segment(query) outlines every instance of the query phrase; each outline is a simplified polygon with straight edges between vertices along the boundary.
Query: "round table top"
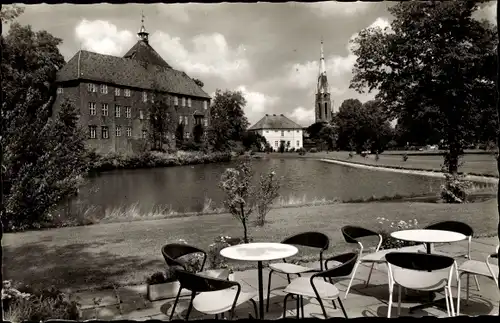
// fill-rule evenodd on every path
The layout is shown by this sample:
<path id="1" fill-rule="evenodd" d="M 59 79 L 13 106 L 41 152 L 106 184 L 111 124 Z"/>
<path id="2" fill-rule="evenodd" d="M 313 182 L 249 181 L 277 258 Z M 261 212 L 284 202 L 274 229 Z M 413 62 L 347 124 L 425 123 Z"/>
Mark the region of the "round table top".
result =
<path id="1" fill-rule="evenodd" d="M 275 243 L 258 242 L 254 243 L 240 244 L 221 249 L 220 254 L 224 257 L 236 260 L 251 261 L 267 261 L 286 258 L 294 255 L 299 251 L 295 246 L 281 243 Z"/>
<path id="2" fill-rule="evenodd" d="M 463 234 L 451 231 L 440 230 L 422 229 L 412 229 L 410 230 L 406 230 L 398 231 L 391 233 L 391 236 L 396 239 L 407 241 L 426 243 L 440 243 L 453 242 L 462 241 L 468 238 Z"/>

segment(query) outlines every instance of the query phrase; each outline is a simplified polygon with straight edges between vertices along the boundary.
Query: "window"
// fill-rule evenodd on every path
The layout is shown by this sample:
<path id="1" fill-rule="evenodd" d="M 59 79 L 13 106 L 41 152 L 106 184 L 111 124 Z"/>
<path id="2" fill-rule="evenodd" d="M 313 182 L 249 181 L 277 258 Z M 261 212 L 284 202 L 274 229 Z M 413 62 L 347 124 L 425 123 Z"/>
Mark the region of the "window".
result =
<path id="1" fill-rule="evenodd" d="M 139 119 L 142 120 L 144 119 L 144 114 L 142 109 L 140 109 L 139 112 Z"/>
<path id="2" fill-rule="evenodd" d="M 131 96 L 131 92 L 130 89 L 124 89 L 124 96 L 126 97 L 130 97 Z"/>
<path id="3" fill-rule="evenodd" d="M 88 86 L 88 92 L 97 92 L 97 88 L 95 84 L 91 83 L 89 83 Z"/>
<path id="4" fill-rule="evenodd" d="M 95 139 L 96 137 L 96 135 L 97 127 L 92 125 L 90 126 L 89 127 L 89 136 L 91 139 Z"/>
<path id="5" fill-rule="evenodd" d="M 62 87 L 58 87 L 57 90 L 57 94 L 63 94 L 63 88 Z"/>
<path id="6" fill-rule="evenodd" d="M 269 133 L 269 130 L 266 130 L 266 133 Z"/>
<path id="7" fill-rule="evenodd" d="M 187 127 L 188 124 L 188 119 L 189 121 L 188 116 L 185 116 L 184 118 L 184 122 Z"/>
<path id="8" fill-rule="evenodd" d="M 180 102 L 182 102 L 181 106 L 184 107 L 186 106 L 186 101 L 185 97 L 182 97 L 182 101 Z"/>
<path id="9" fill-rule="evenodd" d="M 103 126 L 101 127 L 102 133 L 102 139 L 108 139 L 109 137 L 109 131 L 107 126 Z"/>
<path id="10" fill-rule="evenodd" d="M 281 136 L 284 136 L 284 131 L 282 129 L 281 133 Z"/>
<path id="11" fill-rule="evenodd" d="M 208 119 L 206 118 L 204 118 L 204 126 L 207 127 L 208 127 Z"/>
<path id="12" fill-rule="evenodd" d="M 90 115 L 96 115 L 96 103 L 94 102 L 89 102 L 89 107 Z"/>
<path id="13" fill-rule="evenodd" d="M 288 148 L 291 144 L 291 142 L 289 141 L 287 141 L 287 144 L 286 144 Z"/>
<path id="14" fill-rule="evenodd" d="M 115 132 L 116 136 L 117 137 L 121 137 L 121 126 L 116 126 Z"/>
<path id="15" fill-rule="evenodd" d="M 298 139 L 296 143 L 297 147 L 300 147 L 300 142 Z"/>
<path id="16" fill-rule="evenodd" d="M 275 141 L 275 147 L 278 147 L 278 141 Z"/>
<path id="17" fill-rule="evenodd" d="M 190 135 L 190 133 L 189 132 L 185 132 L 185 138 L 188 139 L 189 139 Z"/>
<path id="18" fill-rule="evenodd" d="M 126 106 L 125 108 L 125 112 L 126 118 L 131 118 L 131 108 L 130 106 Z"/>
<path id="19" fill-rule="evenodd" d="M 121 109 L 120 105 L 115 105 L 115 117 L 120 117 L 121 115 Z"/>
<path id="20" fill-rule="evenodd" d="M 207 110 L 208 106 L 208 101 L 203 101 L 204 110 Z"/>
<path id="21" fill-rule="evenodd" d="M 146 130 L 142 130 L 142 138 L 145 139 L 147 138 L 147 131 Z"/>
<path id="22" fill-rule="evenodd" d="M 178 104 L 178 97 L 176 96 L 174 96 L 174 106 L 177 106 Z"/>
<path id="23" fill-rule="evenodd" d="M 150 95 L 150 99 L 153 104 L 154 102 L 154 93 L 151 93 Z"/>
<path id="24" fill-rule="evenodd" d="M 115 88 L 115 96 L 120 96 L 120 88 Z"/>
<path id="25" fill-rule="evenodd" d="M 102 106 L 102 116 L 108 116 L 109 114 L 108 108 L 108 104 L 107 103 L 103 103 Z"/>
<path id="26" fill-rule="evenodd" d="M 101 84 L 100 87 L 100 91 L 102 94 L 106 94 L 108 93 L 108 89 L 107 85 L 103 84 Z"/>
<path id="27" fill-rule="evenodd" d="M 192 105 L 191 98 L 188 98 L 187 101 L 188 107 L 191 107 Z"/>
<path id="28" fill-rule="evenodd" d="M 183 116 L 179 116 L 179 124 L 182 124 L 183 122 Z"/>
<path id="29" fill-rule="evenodd" d="M 143 102 L 147 102 L 148 97 L 147 92 L 144 91 L 142 96 L 143 100 Z"/>
<path id="30" fill-rule="evenodd" d="M 132 129 L 131 127 L 127 127 L 126 132 L 127 137 L 131 137 L 132 135 Z"/>

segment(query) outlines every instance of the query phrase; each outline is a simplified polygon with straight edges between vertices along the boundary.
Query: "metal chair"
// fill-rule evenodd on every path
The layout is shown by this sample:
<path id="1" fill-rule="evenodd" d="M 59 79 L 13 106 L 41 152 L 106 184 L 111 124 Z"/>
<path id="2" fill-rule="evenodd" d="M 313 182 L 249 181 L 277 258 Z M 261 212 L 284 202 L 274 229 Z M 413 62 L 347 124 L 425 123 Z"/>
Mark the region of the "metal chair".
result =
<path id="1" fill-rule="evenodd" d="M 469 276 L 474 274 L 474 276 L 478 275 L 492 279 L 497 287 L 500 295 L 499 283 L 497 278 L 499 274 L 499 266 L 494 264 L 490 264 L 490 259 L 494 258 L 498 259 L 499 247 L 498 244 L 496 248 L 496 253 L 487 256 L 485 261 L 468 260 L 458 267 L 459 276 L 458 274 L 458 284 L 457 307 L 457 315 L 461 314 L 460 313 L 461 287 L 461 278 L 463 275 L 467 275 L 466 302 L 468 302 L 469 298 Z"/>
<path id="2" fill-rule="evenodd" d="M 398 316 L 400 315 L 401 309 L 401 296 L 402 292 L 401 287 L 415 290 L 433 292 L 439 291 L 444 289 L 448 316 L 455 316 L 451 288 L 451 282 L 454 271 L 457 272 L 457 266 L 455 260 L 451 257 L 439 255 L 414 252 L 392 252 L 385 255 L 388 266 L 389 290 L 388 317 L 390 319 L 393 300 L 394 284 L 399 284 L 398 301 Z"/>
<path id="3" fill-rule="evenodd" d="M 352 272 L 358 259 L 358 255 L 355 253 L 346 253 L 329 258 L 327 261 L 334 261 L 340 264 L 336 266 L 314 274 L 309 278 L 305 277 L 299 277 L 295 279 L 286 287 L 284 291 L 286 294 L 284 301 L 283 319 L 285 317 L 286 311 L 286 306 L 287 298 L 292 295 L 297 295 L 297 318 L 299 318 L 299 309 L 301 309 L 302 318 L 304 318 L 304 312 L 303 297 L 316 298 L 320 305 L 326 320 L 328 317 L 324 306 L 322 300 L 331 300 L 336 309 L 334 301 L 337 300 L 345 317 L 348 318 L 347 314 L 341 300 L 339 291 L 332 281 L 333 278 L 345 277 L 351 275 Z M 326 281 L 327 277 L 329 281 Z"/>
<path id="4" fill-rule="evenodd" d="M 228 279 L 229 275 L 229 270 L 223 269 L 203 270 L 206 262 L 207 257 L 207 253 L 203 250 L 194 246 L 189 245 L 180 243 L 171 243 L 173 244 L 168 244 L 162 247 L 162 254 L 166 262 L 169 267 L 177 268 L 181 268 L 187 270 L 185 264 L 178 259 L 181 257 L 192 254 L 199 253 L 203 254 L 203 261 L 200 270 L 197 272 L 198 274 L 210 277 L 224 279 Z"/>
<path id="5" fill-rule="evenodd" d="M 321 271 L 323 270 L 323 252 L 329 248 L 329 239 L 325 234 L 318 232 L 303 232 L 287 238 L 280 243 L 316 248 L 320 249 L 319 257 L 320 261 L 320 270 L 312 268 L 289 263 L 288 264 L 284 258 L 282 263 L 275 263 L 269 264 L 270 271 L 268 281 L 268 290 L 266 304 L 266 311 L 269 311 L 271 285 L 272 274 L 275 272 L 286 274 L 288 282 L 291 283 L 290 275 L 297 275 L 300 277 L 301 274 L 312 272 Z"/>
<path id="6" fill-rule="evenodd" d="M 474 234 L 474 231 L 472 227 L 465 223 L 457 221 L 442 221 L 437 223 L 431 224 L 423 229 L 438 230 L 442 230 L 455 232 L 463 234 L 468 238 L 468 248 L 467 253 L 458 255 L 457 257 L 464 257 L 470 260 L 471 256 L 472 238 Z M 476 284 L 477 289 L 480 290 L 480 286 L 476 275 L 474 275 L 474 279 Z M 430 251 L 434 254 L 447 255 L 447 254 L 442 252 L 436 251 Z M 469 276 L 468 276 L 467 284 L 469 285 Z M 431 243 L 431 250 L 432 250 L 433 246 Z"/>
<path id="7" fill-rule="evenodd" d="M 258 294 L 254 292 L 241 292 L 241 286 L 238 282 L 204 276 L 197 274 L 191 273 L 181 269 L 177 269 L 176 273 L 180 284 L 180 288 L 171 311 L 169 320 L 172 320 L 182 289 L 186 289 L 192 292 L 185 319 L 188 320 L 193 307 L 198 311 L 205 314 L 214 315 L 217 320 L 219 315 L 229 311 L 230 313 L 229 319 L 233 318 L 235 308 L 248 301 L 252 302 L 255 312 L 257 318 L 258 316 L 257 305 L 253 299 Z"/>

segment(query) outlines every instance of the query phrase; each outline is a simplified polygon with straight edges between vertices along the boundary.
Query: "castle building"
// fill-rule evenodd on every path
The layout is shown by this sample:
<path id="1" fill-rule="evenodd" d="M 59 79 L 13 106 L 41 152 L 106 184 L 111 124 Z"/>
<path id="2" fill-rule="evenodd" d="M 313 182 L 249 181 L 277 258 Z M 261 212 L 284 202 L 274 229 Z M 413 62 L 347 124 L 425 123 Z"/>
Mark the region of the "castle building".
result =
<path id="1" fill-rule="evenodd" d="M 271 115 L 267 114 L 255 124 L 248 129 L 248 131 L 253 131 L 263 136 L 274 150 L 277 151 L 282 144 L 287 149 L 299 149 L 303 147 L 303 127 L 294 122 L 282 114 L 278 115 L 275 114 Z"/>
<path id="2" fill-rule="evenodd" d="M 323 41 L 321 41 L 320 64 L 319 73 L 316 90 L 315 99 L 315 122 L 330 122 L 332 119 L 332 102 L 330 96 L 330 92 L 327 78 L 323 47 Z"/>
<path id="3" fill-rule="evenodd" d="M 143 148 L 148 134 L 148 112 L 154 101 L 154 93 L 161 93 L 175 113 L 175 122 L 183 125 L 184 139 L 192 138 L 194 126 L 201 125 L 205 129 L 209 123 L 210 96 L 191 78 L 184 72 L 173 69 L 149 44 L 148 35 L 144 27 L 144 19 L 142 19 L 142 25 L 138 34 L 140 40 L 122 57 L 101 54 L 84 50 L 78 51 L 58 73 L 57 78 L 58 89 L 53 113 L 57 113 L 59 107 L 68 98 L 77 106 L 79 113 L 79 123 L 87 133 L 87 145 L 100 153 L 125 153 L 136 152 Z M 167 135 L 168 139 L 174 139 L 174 133 Z"/>

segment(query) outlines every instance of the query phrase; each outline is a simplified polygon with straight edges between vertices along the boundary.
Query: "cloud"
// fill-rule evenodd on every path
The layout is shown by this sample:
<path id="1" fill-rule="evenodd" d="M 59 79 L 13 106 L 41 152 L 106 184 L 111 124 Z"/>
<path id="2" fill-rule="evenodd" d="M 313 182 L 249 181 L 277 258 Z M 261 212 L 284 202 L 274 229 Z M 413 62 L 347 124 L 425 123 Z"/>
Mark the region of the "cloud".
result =
<path id="1" fill-rule="evenodd" d="M 326 1 L 322 2 L 311 3 L 307 4 L 301 3 L 301 6 L 307 7 L 310 10 L 316 14 L 322 17 L 337 16 L 351 16 L 360 14 L 367 11 L 367 10 L 372 5 L 368 2 L 351 2 L 345 3 L 333 1 Z"/>
<path id="2" fill-rule="evenodd" d="M 304 107 L 300 106 L 296 108 L 295 108 L 291 114 L 290 115 L 291 119 L 294 119 L 298 124 L 303 125 L 309 125 L 313 123 L 314 123 L 315 117 L 315 113 L 314 109 L 305 109 Z"/>
<path id="3" fill-rule="evenodd" d="M 120 30 L 113 24 L 107 21 L 99 20 L 91 21 L 84 19 L 75 27 L 75 34 L 77 39 L 81 44 L 83 49 L 103 54 L 114 55 L 119 55 L 130 48 L 133 44 L 135 40 L 134 34 L 127 30 Z"/>
<path id="4" fill-rule="evenodd" d="M 249 63 L 245 55 L 245 47 L 241 45 L 234 49 L 231 48 L 223 35 L 219 33 L 205 34 L 197 35 L 191 39 L 193 50 L 189 51 L 185 46 L 180 37 L 173 37 L 168 34 L 161 31 L 156 31 L 150 38 L 150 43 L 168 63 L 172 64 L 174 67 L 199 77 L 208 76 L 216 76 L 228 81 L 233 81 L 245 74 L 251 73 Z"/>
<path id="5" fill-rule="evenodd" d="M 156 4 L 158 12 L 160 13 L 160 15 L 169 20 L 172 20 L 183 23 L 187 23 L 190 22 L 190 18 L 189 13 L 190 9 L 192 9 L 192 5 L 186 4 Z"/>
<path id="6" fill-rule="evenodd" d="M 486 19 L 491 23 L 496 25 L 497 23 L 497 13 L 496 15 L 497 9 L 497 1 L 491 1 L 491 2 L 477 10 L 478 11 L 474 12 L 474 17 L 477 18 L 482 19 Z"/>
<path id="7" fill-rule="evenodd" d="M 245 109 L 245 113 L 251 125 L 255 123 L 263 117 L 266 111 L 269 111 L 272 107 L 279 99 L 278 97 L 270 96 L 260 92 L 252 91 L 248 90 L 245 85 L 241 85 L 235 90 L 241 91 L 247 102 Z"/>

